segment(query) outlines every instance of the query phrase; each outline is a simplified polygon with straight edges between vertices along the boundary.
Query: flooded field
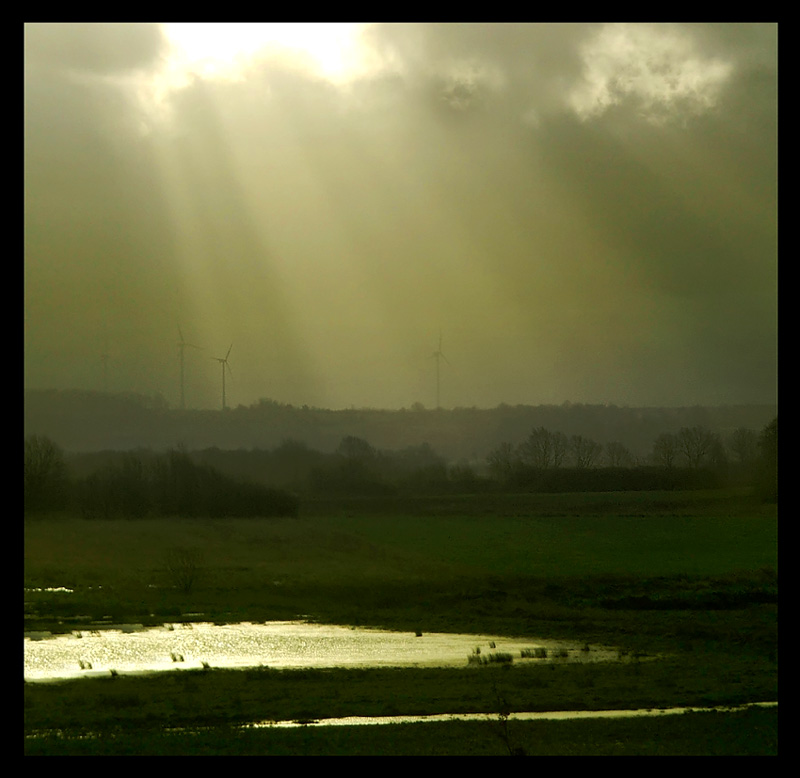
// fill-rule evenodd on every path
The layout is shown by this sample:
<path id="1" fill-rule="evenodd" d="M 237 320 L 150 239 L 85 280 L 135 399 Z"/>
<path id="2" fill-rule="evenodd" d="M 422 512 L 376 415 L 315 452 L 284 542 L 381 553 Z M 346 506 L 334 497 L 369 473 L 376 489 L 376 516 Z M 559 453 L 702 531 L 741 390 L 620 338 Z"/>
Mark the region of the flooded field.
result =
<path id="1" fill-rule="evenodd" d="M 778 701 L 760 702 L 737 706 L 650 708 L 645 709 L 588 711 L 580 710 L 529 712 L 513 712 L 508 714 L 506 718 L 512 721 L 559 721 L 601 719 L 619 719 L 679 715 L 696 712 L 737 712 L 755 708 L 773 708 L 778 706 Z M 359 717 L 355 716 L 317 720 L 285 721 L 266 721 L 244 725 L 250 728 L 293 728 L 309 726 L 362 726 L 416 723 L 436 723 L 458 721 L 489 722 L 497 723 L 498 713 L 474 713 L 472 714 L 442 714 L 410 716 Z"/>
<path id="2" fill-rule="evenodd" d="M 55 636 L 45 632 L 27 632 L 24 641 L 24 674 L 27 681 L 42 681 L 108 675 L 112 673 L 146 673 L 204 668 L 270 667 L 276 668 L 371 667 L 457 667 L 494 662 L 605 662 L 619 660 L 619 652 L 612 648 L 544 640 L 518 639 L 486 635 L 400 632 L 311 623 L 300 621 L 217 625 L 210 623 L 167 624 L 157 628 L 144 628 L 140 625 L 128 624 L 97 630 L 89 629 Z"/>

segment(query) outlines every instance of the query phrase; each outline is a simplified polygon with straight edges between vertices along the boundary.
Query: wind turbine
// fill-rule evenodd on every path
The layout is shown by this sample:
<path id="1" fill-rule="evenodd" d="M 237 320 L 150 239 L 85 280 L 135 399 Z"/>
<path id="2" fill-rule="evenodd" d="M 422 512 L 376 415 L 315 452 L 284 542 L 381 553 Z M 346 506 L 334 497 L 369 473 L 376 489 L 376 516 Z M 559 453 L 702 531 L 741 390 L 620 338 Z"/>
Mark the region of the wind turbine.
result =
<path id="1" fill-rule="evenodd" d="M 178 344 L 180 364 L 180 396 L 181 410 L 185 410 L 184 364 L 184 350 L 186 346 L 199 349 L 203 348 L 187 342 L 186 343 L 180 327 L 178 324 L 178 329 L 180 340 Z"/>
<path id="2" fill-rule="evenodd" d="M 222 411 L 226 410 L 226 367 L 231 376 L 232 373 L 228 364 L 228 358 L 232 348 L 232 344 L 231 343 L 225 358 L 216 358 L 212 357 L 213 360 L 217 361 L 221 364 L 222 376 Z"/>
<path id="3" fill-rule="evenodd" d="M 436 408 L 438 409 L 441 407 L 440 402 L 440 365 L 442 360 L 450 364 L 446 358 L 442 351 L 442 336 L 440 332 L 438 350 L 433 353 L 432 356 L 436 361 Z"/>

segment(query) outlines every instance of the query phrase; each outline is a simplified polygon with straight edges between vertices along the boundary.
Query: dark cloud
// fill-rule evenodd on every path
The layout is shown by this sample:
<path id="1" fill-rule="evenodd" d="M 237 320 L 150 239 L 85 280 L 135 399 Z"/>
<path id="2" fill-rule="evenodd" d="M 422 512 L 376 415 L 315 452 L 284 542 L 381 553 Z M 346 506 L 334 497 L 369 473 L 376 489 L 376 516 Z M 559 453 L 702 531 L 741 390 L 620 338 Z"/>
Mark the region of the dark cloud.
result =
<path id="1" fill-rule="evenodd" d="M 177 321 L 188 339 L 209 348 L 190 365 L 191 403 L 212 406 L 218 402 L 218 365 L 209 359 L 232 343 L 233 403 L 268 397 L 299 404 L 397 406 L 433 402 L 433 354 L 441 330 L 449 361 L 441 395 L 446 406 L 558 401 L 651 404 L 773 401 L 776 383 L 777 188 L 775 27 L 770 25 L 680 25 L 612 28 L 577 25 L 377 25 L 366 34 L 384 67 L 342 89 L 271 57 L 253 66 L 246 81 L 193 81 L 152 114 L 127 84 L 108 78 L 74 78 L 76 70 L 107 75 L 154 66 L 165 52 L 159 30 L 145 25 L 26 27 L 26 59 L 49 65 L 26 70 L 26 384 L 98 387 L 103 337 L 114 354 L 116 387 L 176 395 Z"/>

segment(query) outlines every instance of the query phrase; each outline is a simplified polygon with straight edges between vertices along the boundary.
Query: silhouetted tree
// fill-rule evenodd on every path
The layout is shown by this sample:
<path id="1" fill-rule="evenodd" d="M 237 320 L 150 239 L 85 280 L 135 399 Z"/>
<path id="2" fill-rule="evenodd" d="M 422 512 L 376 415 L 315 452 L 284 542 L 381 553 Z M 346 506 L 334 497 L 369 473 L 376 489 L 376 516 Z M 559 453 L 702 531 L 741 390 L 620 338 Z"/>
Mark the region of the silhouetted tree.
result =
<path id="1" fill-rule="evenodd" d="M 556 469 L 557 468 L 562 466 L 567 455 L 568 451 L 568 439 L 562 432 L 553 432 L 552 437 L 553 465 Z"/>
<path id="2" fill-rule="evenodd" d="M 634 462 L 634 457 L 628 448 L 618 441 L 611 441 L 605 445 L 604 452 L 604 459 L 606 466 L 614 468 L 628 468 L 633 466 Z"/>
<path id="3" fill-rule="evenodd" d="M 371 463 L 376 459 L 377 453 L 373 446 L 363 439 L 353 436 L 346 436 L 341 441 L 335 452 L 349 462 L 358 462 L 362 464 Z"/>
<path id="4" fill-rule="evenodd" d="M 679 449 L 686 459 L 690 468 L 696 469 L 706 464 L 713 452 L 720 449 L 718 437 L 705 427 L 695 426 L 681 428 L 677 436 Z"/>
<path id="5" fill-rule="evenodd" d="M 662 433 L 656 439 L 653 446 L 652 458 L 656 465 L 667 468 L 671 468 L 675 466 L 680 450 L 677 436 L 671 433 Z"/>
<path id="6" fill-rule="evenodd" d="M 602 452 L 602 445 L 594 441 L 579 435 L 573 435 L 570 439 L 570 451 L 575 467 L 581 469 L 593 467 L 597 462 Z"/>
<path id="7" fill-rule="evenodd" d="M 384 458 L 389 461 L 393 470 L 399 473 L 411 473 L 428 467 L 445 465 L 445 461 L 436 453 L 429 443 L 425 442 L 418 445 L 408 446 L 398 451 L 388 454 L 384 453 Z"/>
<path id="8" fill-rule="evenodd" d="M 67 483 L 66 468 L 63 452 L 57 444 L 46 436 L 32 435 L 24 440 L 24 512 L 30 512 L 44 510 L 51 510 L 64 507 Z"/>
<path id="9" fill-rule="evenodd" d="M 758 483 L 758 492 L 765 501 L 777 501 L 778 491 L 778 449 L 777 426 L 777 417 L 762 430 L 759 437 L 760 463 Z"/>
<path id="10" fill-rule="evenodd" d="M 140 518 L 149 514 L 153 506 L 151 480 L 148 466 L 143 457 L 133 453 L 127 453 L 123 459 L 119 473 L 118 486 L 119 497 L 123 515 L 131 517 Z"/>
<path id="11" fill-rule="evenodd" d="M 334 454 L 327 463 L 313 470 L 310 476 L 312 489 L 319 492 L 330 492 L 377 495 L 391 492 L 393 488 L 385 480 L 382 472 L 388 462 L 374 447 L 365 440 L 354 436 L 346 436 L 341 441 Z"/>
<path id="12" fill-rule="evenodd" d="M 514 452 L 513 446 L 507 442 L 503 442 L 496 448 L 491 451 L 487 456 L 487 462 L 490 474 L 494 478 L 501 481 L 506 481 L 510 479 L 513 473 L 517 458 Z"/>
<path id="13" fill-rule="evenodd" d="M 757 434 L 754 430 L 743 427 L 735 429 L 730 440 L 729 448 L 738 463 L 744 466 L 749 466 L 753 464 L 759 456 L 759 439 Z"/>
<path id="14" fill-rule="evenodd" d="M 173 548 L 166 553 L 164 563 L 166 572 L 170 583 L 183 593 L 190 594 L 200 575 L 202 568 L 202 554 L 198 549 L 188 548 Z"/>
<path id="15" fill-rule="evenodd" d="M 171 451 L 166 455 L 155 458 L 133 453 L 126 454 L 120 461 L 108 464 L 86 478 L 80 483 L 79 504 L 86 516 L 99 518 L 122 517 L 136 518 L 148 515 L 165 516 L 254 517 L 297 516 L 299 506 L 297 498 L 288 492 L 230 477 L 207 465 L 196 465 L 184 451 Z"/>
<path id="16" fill-rule="evenodd" d="M 718 471 L 727 469 L 729 462 L 729 458 L 721 438 L 718 434 L 712 432 L 713 439 L 707 455 L 707 461 L 709 465 Z"/>
<path id="17" fill-rule="evenodd" d="M 560 467 L 566 455 L 568 445 L 566 436 L 559 432 L 552 432 L 542 426 L 533 430 L 527 439 L 518 448 L 519 459 L 525 464 L 536 469 L 547 469 L 551 467 Z"/>

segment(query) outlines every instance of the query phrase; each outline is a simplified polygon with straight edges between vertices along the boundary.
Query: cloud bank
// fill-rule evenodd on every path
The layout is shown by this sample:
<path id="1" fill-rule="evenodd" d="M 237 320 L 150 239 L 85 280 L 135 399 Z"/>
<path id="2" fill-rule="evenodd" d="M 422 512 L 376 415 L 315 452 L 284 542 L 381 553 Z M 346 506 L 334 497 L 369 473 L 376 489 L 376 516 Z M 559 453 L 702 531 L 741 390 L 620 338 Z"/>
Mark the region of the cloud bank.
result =
<path id="1" fill-rule="evenodd" d="M 302 57 L 266 50 L 249 56 L 235 76 L 184 71 L 179 80 L 169 39 L 159 25 L 27 24 L 25 36 L 25 386 L 159 392 L 176 405 L 179 394 L 178 328 L 202 350 L 185 351 L 186 398 L 191 407 L 220 407 L 219 358 L 231 348 L 228 402 L 248 404 L 264 397 L 299 405 L 397 407 L 435 404 L 435 352 L 442 336 L 441 400 L 444 407 L 573 402 L 661 405 L 775 402 L 777 387 L 777 29 L 775 25 L 458 25 L 369 25 L 360 33 L 360 66 L 348 77 L 327 78 Z"/>

